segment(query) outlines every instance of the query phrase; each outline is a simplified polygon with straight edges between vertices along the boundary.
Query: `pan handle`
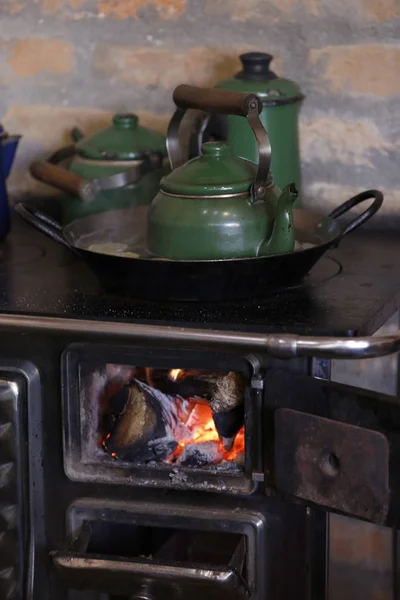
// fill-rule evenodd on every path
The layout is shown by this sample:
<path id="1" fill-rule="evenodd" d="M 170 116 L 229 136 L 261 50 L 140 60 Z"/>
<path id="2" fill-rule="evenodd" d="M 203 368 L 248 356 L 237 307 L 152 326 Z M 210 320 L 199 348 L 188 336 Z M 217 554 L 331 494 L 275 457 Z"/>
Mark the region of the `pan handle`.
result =
<path id="1" fill-rule="evenodd" d="M 38 210 L 22 202 L 18 202 L 15 206 L 15 210 L 22 219 L 35 228 L 53 240 L 65 246 L 70 250 L 77 254 L 79 254 L 74 247 L 69 244 L 63 234 L 63 228 L 59 222 Z"/>
<path id="2" fill-rule="evenodd" d="M 382 205 L 384 197 L 382 193 L 378 190 L 367 190 L 354 196 L 342 204 L 330 213 L 329 215 L 332 219 L 336 219 L 347 212 L 355 206 L 365 201 L 373 198 L 374 200 L 370 206 L 363 212 L 352 220 L 342 231 L 340 235 L 340 239 L 360 226 L 370 219 L 380 208 Z"/>

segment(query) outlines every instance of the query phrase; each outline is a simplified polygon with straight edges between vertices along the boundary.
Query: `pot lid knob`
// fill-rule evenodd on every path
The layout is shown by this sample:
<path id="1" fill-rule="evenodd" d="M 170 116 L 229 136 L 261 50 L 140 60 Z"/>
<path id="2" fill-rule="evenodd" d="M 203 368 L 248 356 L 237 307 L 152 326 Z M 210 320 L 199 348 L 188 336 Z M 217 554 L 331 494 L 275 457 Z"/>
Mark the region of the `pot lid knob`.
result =
<path id="1" fill-rule="evenodd" d="M 116 114 L 113 118 L 113 122 L 114 126 L 118 129 L 135 129 L 138 124 L 138 116 L 132 113 L 127 113 L 123 114 Z"/>
<path id="2" fill-rule="evenodd" d="M 201 150 L 203 156 L 210 156 L 219 158 L 226 156 L 231 155 L 231 151 L 229 145 L 224 142 L 218 141 L 213 141 L 211 142 L 207 142 L 202 145 Z"/>
<path id="3" fill-rule="evenodd" d="M 275 73 L 270 70 L 270 64 L 273 59 L 273 56 L 267 53 L 257 52 L 249 52 L 239 56 L 243 66 L 243 70 L 236 75 L 236 78 L 247 80 L 269 80 L 274 79 L 277 77 Z"/>

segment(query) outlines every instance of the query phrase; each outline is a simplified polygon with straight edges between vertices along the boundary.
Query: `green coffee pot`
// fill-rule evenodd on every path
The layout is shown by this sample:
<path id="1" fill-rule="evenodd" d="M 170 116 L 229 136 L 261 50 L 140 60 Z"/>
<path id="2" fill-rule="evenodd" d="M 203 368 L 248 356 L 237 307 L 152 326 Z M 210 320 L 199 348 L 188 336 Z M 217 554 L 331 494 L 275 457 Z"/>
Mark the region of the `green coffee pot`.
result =
<path id="1" fill-rule="evenodd" d="M 271 149 L 268 135 L 261 123 L 259 116 L 263 105 L 255 94 L 242 94 L 223 90 L 198 88 L 181 84 L 175 89 L 173 97 L 177 108 L 170 122 L 167 137 L 167 148 L 172 172 L 161 180 L 160 190 L 150 205 L 148 216 L 148 249 L 153 255 L 176 260 L 208 260 L 253 257 L 290 252 L 294 250 L 294 233 L 292 205 L 297 196 L 296 186 L 289 184 L 282 193 L 274 184 L 270 170 Z M 258 165 L 235 155 L 225 142 L 210 142 L 203 144 L 200 156 L 184 163 L 179 142 L 179 127 L 188 108 L 207 113 L 236 115 L 248 123 L 258 143 Z"/>
<path id="2" fill-rule="evenodd" d="M 125 208 L 142 204 L 149 204 L 158 189 L 161 177 L 166 172 L 163 163 L 166 153 L 165 137 L 150 129 L 140 126 L 136 114 L 114 114 L 111 125 L 107 128 L 87 137 L 77 128 L 72 129 L 72 137 L 75 144 L 62 149 L 51 156 L 48 162 L 35 162 L 31 167 L 31 172 L 34 177 L 69 194 L 69 198 L 63 198 L 62 203 L 65 223 L 75 218 L 112 209 Z"/>
<path id="3" fill-rule="evenodd" d="M 272 55 L 261 52 L 249 52 L 239 56 L 242 63 L 242 70 L 232 77 L 219 83 L 216 87 L 240 93 L 252 93 L 257 94 L 261 101 L 263 106 L 260 119 L 270 138 L 272 150 L 271 172 L 277 185 L 282 188 L 293 181 L 300 192 L 297 204 L 301 202 L 301 177 L 298 121 L 300 109 L 304 97 L 297 83 L 285 78 L 278 77 L 270 68 L 270 64 L 273 59 Z M 215 117 L 208 127 L 208 133 L 217 139 L 226 139 L 230 145 L 233 153 L 256 163 L 257 159 L 257 143 L 250 128 L 245 120 L 231 114 L 228 118 Z"/>

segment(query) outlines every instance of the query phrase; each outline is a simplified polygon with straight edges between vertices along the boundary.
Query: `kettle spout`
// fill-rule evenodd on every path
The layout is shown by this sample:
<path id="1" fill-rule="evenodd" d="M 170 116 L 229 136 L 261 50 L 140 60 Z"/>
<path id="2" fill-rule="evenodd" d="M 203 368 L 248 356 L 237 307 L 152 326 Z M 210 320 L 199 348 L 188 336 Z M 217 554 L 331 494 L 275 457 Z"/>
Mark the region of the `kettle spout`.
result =
<path id="1" fill-rule="evenodd" d="M 16 152 L 21 136 L 17 135 L 13 136 L 6 136 L 2 140 L 0 136 L 0 141 L 3 160 L 3 164 L 4 174 L 7 179 L 12 167 Z"/>
<path id="2" fill-rule="evenodd" d="M 293 202 L 298 198 L 298 191 L 293 182 L 284 188 L 278 200 L 276 210 L 276 214 L 271 234 L 268 239 L 264 240 L 260 245 L 258 251 L 258 256 L 290 252 L 294 250 L 295 235 L 293 217 Z"/>

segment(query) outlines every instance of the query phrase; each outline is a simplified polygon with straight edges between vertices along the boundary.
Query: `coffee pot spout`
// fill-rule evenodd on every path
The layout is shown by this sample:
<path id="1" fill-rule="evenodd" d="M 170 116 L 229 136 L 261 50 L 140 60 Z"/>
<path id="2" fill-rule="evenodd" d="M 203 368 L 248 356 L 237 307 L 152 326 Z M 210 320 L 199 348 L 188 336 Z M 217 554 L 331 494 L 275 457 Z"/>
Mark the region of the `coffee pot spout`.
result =
<path id="1" fill-rule="evenodd" d="M 258 256 L 268 255 L 289 252 L 294 250 L 295 235 L 293 217 L 293 204 L 298 196 L 298 191 L 295 184 L 291 183 L 284 188 L 277 202 L 276 213 L 272 230 L 268 238 L 261 243 L 258 250 Z"/>

